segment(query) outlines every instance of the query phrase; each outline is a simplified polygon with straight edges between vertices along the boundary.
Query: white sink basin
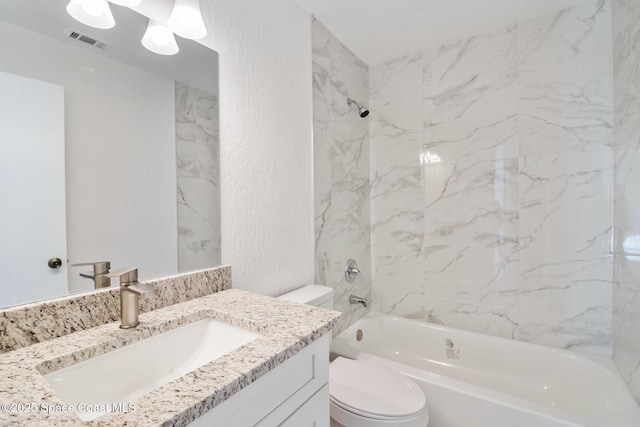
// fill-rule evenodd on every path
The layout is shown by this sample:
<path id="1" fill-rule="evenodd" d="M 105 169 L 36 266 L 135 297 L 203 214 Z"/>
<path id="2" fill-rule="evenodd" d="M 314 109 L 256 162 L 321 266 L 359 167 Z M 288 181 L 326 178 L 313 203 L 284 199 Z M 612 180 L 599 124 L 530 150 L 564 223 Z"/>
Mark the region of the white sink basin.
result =
<path id="1" fill-rule="evenodd" d="M 137 398 L 174 380 L 208 363 L 261 336 L 252 331 L 211 319 L 204 319 L 67 367 L 43 376 L 67 403 L 74 406 L 79 417 L 87 422 L 115 409 L 119 403 L 124 403 L 125 408 Z"/>

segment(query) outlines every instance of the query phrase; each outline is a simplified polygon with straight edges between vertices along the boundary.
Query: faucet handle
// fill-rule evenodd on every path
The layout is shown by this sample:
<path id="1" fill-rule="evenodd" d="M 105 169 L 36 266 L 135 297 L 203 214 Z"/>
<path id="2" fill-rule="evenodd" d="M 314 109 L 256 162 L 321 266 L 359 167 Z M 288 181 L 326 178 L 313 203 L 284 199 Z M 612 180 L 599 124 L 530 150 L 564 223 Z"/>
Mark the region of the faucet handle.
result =
<path id="1" fill-rule="evenodd" d="M 355 281 L 357 277 L 361 272 L 358 268 L 356 261 L 353 259 L 349 259 L 345 267 L 345 279 L 347 283 L 351 283 Z"/>
<path id="2" fill-rule="evenodd" d="M 138 271 L 137 267 L 126 267 L 115 271 L 108 274 L 107 275 L 108 278 L 112 278 L 119 277 L 121 285 L 132 283 L 137 283 L 138 279 Z"/>
<path id="3" fill-rule="evenodd" d="M 110 268 L 110 261 L 96 261 L 98 262 L 94 262 L 76 263 L 71 265 L 72 267 L 81 266 L 93 266 L 94 274 L 104 274 L 109 272 Z"/>
<path id="4" fill-rule="evenodd" d="M 122 289 L 122 291 L 126 291 L 134 293 L 135 295 L 142 296 L 149 293 L 155 292 L 155 288 L 154 287 L 144 283 L 138 283 L 140 282 L 125 286 Z"/>

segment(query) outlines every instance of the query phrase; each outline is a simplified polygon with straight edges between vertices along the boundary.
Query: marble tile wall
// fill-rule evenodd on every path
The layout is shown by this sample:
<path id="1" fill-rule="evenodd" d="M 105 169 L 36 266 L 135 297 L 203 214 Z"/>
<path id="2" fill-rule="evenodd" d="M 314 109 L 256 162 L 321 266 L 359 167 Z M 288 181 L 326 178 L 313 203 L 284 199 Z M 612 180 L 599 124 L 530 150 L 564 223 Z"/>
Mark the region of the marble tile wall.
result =
<path id="1" fill-rule="evenodd" d="M 318 21 L 314 20 L 312 27 L 313 59 L 313 99 L 315 242 L 315 283 L 335 288 L 335 309 L 346 314 L 342 326 L 337 329 L 336 333 L 350 325 L 365 313 L 365 308 L 347 303 L 350 294 L 369 298 L 371 293 L 369 219 L 369 121 L 359 117 L 356 106 L 347 106 L 347 97 L 357 100 L 362 106 L 369 104 L 368 67 L 350 51 Z M 361 272 L 360 276 L 352 283 L 347 283 L 344 276 L 345 265 L 350 258 L 355 259 Z"/>
<path id="2" fill-rule="evenodd" d="M 176 137 L 177 183 L 178 251 L 178 271 L 192 271 L 221 264 L 220 196 L 219 177 L 219 109 L 218 97 L 176 81 Z"/>
<path id="3" fill-rule="evenodd" d="M 611 328 L 613 140 L 611 37 L 611 12 L 608 0 L 587 0 L 580 6 L 451 43 L 372 67 L 370 71 L 371 101 L 371 244 L 374 310 L 525 341 L 605 355 L 611 353 Z"/>
<path id="4" fill-rule="evenodd" d="M 615 158 L 614 217 L 615 236 L 614 247 L 613 329 L 613 340 L 614 360 L 622 376 L 636 399 L 640 402 L 640 219 L 640 159 L 637 155 L 640 151 L 640 47 L 637 42 L 640 38 L 640 3 L 635 0 L 613 0 L 614 101 L 615 108 L 614 147 Z"/>

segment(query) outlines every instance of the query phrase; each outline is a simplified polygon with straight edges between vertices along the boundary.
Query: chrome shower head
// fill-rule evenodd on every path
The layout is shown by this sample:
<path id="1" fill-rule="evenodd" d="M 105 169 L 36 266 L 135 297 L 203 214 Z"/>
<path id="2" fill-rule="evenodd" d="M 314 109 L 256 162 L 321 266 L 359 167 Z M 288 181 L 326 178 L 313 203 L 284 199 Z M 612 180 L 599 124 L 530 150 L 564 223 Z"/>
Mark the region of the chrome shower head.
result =
<path id="1" fill-rule="evenodd" d="M 361 118 L 366 118 L 369 114 L 369 110 L 364 107 L 365 106 L 360 106 L 356 101 L 349 98 L 347 98 L 347 105 L 350 106 L 354 104 L 358 107 L 358 111 Z"/>

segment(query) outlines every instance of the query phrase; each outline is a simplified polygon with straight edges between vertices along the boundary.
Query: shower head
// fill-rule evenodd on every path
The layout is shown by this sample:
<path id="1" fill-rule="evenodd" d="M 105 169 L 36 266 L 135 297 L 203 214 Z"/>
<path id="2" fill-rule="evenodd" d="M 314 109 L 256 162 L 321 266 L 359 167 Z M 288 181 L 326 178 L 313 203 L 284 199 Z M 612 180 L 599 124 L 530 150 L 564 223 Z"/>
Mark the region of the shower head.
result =
<path id="1" fill-rule="evenodd" d="M 369 114 L 369 110 L 364 107 L 359 105 L 356 101 L 349 98 L 347 98 L 347 105 L 350 106 L 354 104 L 358 107 L 358 111 L 361 118 L 366 118 Z"/>

